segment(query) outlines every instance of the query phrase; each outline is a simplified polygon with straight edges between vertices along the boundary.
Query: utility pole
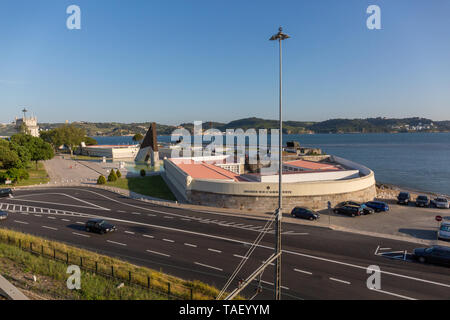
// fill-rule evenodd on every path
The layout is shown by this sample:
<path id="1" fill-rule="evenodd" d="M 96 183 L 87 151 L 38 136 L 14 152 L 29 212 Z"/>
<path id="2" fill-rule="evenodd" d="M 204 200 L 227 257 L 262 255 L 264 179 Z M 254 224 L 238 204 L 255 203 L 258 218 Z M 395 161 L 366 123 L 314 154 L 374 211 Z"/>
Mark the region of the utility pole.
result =
<path id="1" fill-rule="evenodd" d="M 281 252 L 282 254 L 281 245 L 281 231 L 282 209 L 282 171 L 283 167 L 282 160 L 282 91 L 282 41 L 290 37 L 282 32 L 282 27 L 279 27 L 279 32 L 275 35 L 274 35 L 269 39 L 272 41 L 278 40 L 279 44 L 279 173 L 278 171 L 279 179 L 278 206 L 277 210 L 277 214 L 275 220 L 276 239 L 275 248 L 275 256 L 277 257 L 275 261 L 274 288 L 274 300 L 281 300 Z"/>

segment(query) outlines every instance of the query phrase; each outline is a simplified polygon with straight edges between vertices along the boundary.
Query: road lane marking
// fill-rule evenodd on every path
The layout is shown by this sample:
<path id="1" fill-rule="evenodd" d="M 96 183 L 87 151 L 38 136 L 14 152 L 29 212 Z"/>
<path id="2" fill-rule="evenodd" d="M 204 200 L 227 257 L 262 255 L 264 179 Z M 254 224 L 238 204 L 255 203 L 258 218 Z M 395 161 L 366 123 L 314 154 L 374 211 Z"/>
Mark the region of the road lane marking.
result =
<path id="1" fill-rule="evenodd" d="M 193 262 L 197 265 L 212 269 L 220 271 L 223 271 L 223 269 L 208 265 L 197 262 Z"/>
<path id="2" fill-rule="evenodd" d="M 44 228 L 56 231 L 59 229 L 51 227 L 46 226 L 42 226 L 42 228 Z"/>
<path id="3" fill-rule="evenodd" d="M 169 239 L 163 239 L 163 241 L 167 242 L 171 242 L 172 243 L 176 241 Z"/>
<path id="4" fill-rule="evenodd" d="M 350 282 L 338 279 L 337 278 L 329 277 L 330 280 L 346 284 L 350 285 L 351 284 Z"/>
<path id="5" fill-rule="evenodd" d="M 85 224 L 84 222 L 76 222 L 76 224 L 86 225 Z"/>
<path id="6" fill-rule="evenodd" d="M 70 222 L 70 220 L 68 219 L 61 219 L 61 220 L 66 222 Z"/>
<path id="7" fill-rule="evenodd" d="M 208 252 L 209 251 L 217 253 L 222 253 L 222 251 L 214 249 L 208 248 Z"/>
<path id="8" fill-rule="evenodd" d="M 390 295 L 401 298 L 408 300 L 417 300 L 417 299 L 402 295 L 386 291 L 379 289 L 370 289 L 369 287 L 369 290 L 385 294 Z"/>
<path id="9" fill-rule="evenodd" d="M 127 246 L 127 244 L 125 244 L 113 241 L 109 240 L 106 241 L 113 244 L 115 244 L 123 246 Z"/>
<path id="10" fill-rule="evenodd" d="M 152 253 L 158 255 L 164 256 L 166 257 L 170 257 L 170 255 L 154 251 L 150 250 L 146 250 L 147 252 Z"/>
<path id="11" fill-rule="evenodd" d="M 89 239 L 90 235 L 81 234 L 79 233 L 73 232 L 71 233 L 78 236 L 87 237 L 88 237 Z"/>
<path id="12" fill-rule="evenodd" d="M 243 256 L 235 254 L 233 254 L 233 256 L 241 259 L 248 259 L 248 257 Z"/>
<path id="13" fill-rule="evenodd" d="M 34 216 L 38 217 L 42 217 L 42 215 L 35 214 Z"/>
<path id="14" fill-rule="evenodd" d="M 14 222 L 21 224 L 30 224 L 28 222 L 18 221 L 19 220 L 14 220 Z"/>
<path id="15" fill-rule="evenodd" d="M 50 216 L 46 218 L 54 220 L 57 218 Z"/>
<path id="16" fill-rule="evenodd" d="M 294 268 L 294 271 L 301 273 L 308 274 L 308 275 L 312 275 L 312 273 L 307 271 L 302 270 Z"/>
<path id="17" fill-rule="evenodd" d="M 196 249 L 197 245 L 188 243 L 184 243 L 185 246 L 195 247 Z"/>
<path id="18" fill-rule="evenodd" d="M 141 215 L 141 213 L 136 212 L 132 212 L 133 215 Z M 149 214 L 149 216 L 150 216 L 150 215 Z M 153 214 L 153 216 L 154 216 L 154 215 Z"/>
<path id="19" fill-rule="evenodd" d="M 152 238 L 153 240 L 154 236 L 144 234 L 143 237 Z"/>
<path id="20" fill-rule="evenodd" d="M 163 216 L 163 218 L 170 219 L 174 219 L 174 217 L 168 216 Z"/>
<path id="21" fill-rule="evenodd" d="M 243 244 L 251 245 L 252 243 L 247 242 L 240 240 L 219 236 L 203 233 L 169 227 L 158 225 L 120 219 L 112 218 L 110 217 L 94 216 L 98 218 L 108 219 L 108 220 L 126 223 L 144 226 L 173 231 L 215 239 L 228 241 L 236 243 Z M 323 261 L 359 269 L 363 270 L 367 270 L 367 267 L 325 258 L 319 256 L 315 256 L 294 251 L 286 250 L 282 250 L 286 254 L 295 255 L 304 257 L 316 260 Z M 450 284 L 442 283 L 428 280 L 391 272 L 381 270 L 380 273 L 397 277 L 416 281 L 448 288 L 450 288 Z M 257 246 L 268 250 L 273 250 L 273 247 L 262 245 Z M 89 192 L 100 195 L 100 194 L 93 192 L 89 191 Z M 147 208 L 138 207 L 144 210 Z M 122 203 L 118 201 L 114 202 Z"/>
<path id="22" fill-rule="evenodd" d="M 134 232 L 128 231 L 124 231 L 125 233 L 134 235 L 136 233 Z"/>
<path id="23" fill-rule="evenodd" d="M 116 211 L 120 213 L 125 213 L 127 211 L 120 210 Z"/>

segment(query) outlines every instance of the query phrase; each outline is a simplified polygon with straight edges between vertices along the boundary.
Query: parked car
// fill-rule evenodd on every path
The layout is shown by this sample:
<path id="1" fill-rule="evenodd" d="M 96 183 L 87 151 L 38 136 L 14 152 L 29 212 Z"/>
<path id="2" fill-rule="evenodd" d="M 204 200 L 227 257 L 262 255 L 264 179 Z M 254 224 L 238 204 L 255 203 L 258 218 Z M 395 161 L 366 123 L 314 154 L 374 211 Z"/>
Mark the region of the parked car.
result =
<path id="1" fill-rule="evenodd" d="M 334 209 L 335 209 L 334 212 L 336 212 L 336 210 L 345 206 L 351 206 L 360 207 L 362 211 L 362 214 L 367 215 L 365 214 L 370 214 L 374 213 L 374 209 L 370 208 L 364 204 L 359 203 L 354 201 L 345 201 L 336 205 Z"/>
<path id="2" fill-rule="evenodd" d="M 347 215 L 352 217 L 359 216 L 364 214 L 364 209 L 360 206 L 344 205 L 346 206 L 339 207 L 334 209 L 334 211 L 335 213 Z"/>
<path id="3" fill-rule="evenodd" d="M 450 222 L 448 222 L 444 221 L 443 223 L 442 221 L 438 234 L 438 239 L 441 240 L 450 240 Z"/>
<path id="4" fill-rule="evenodd" d="M 316 212 L 306 208 L 299 207 L 295 207 L 292 211 L 291 214 L 293 217 L 311 220 L 316 220 L 320 218 L 320 214 Z"/>
<path id="5" fill-rule="evenodd" d="M 0 197 L 11 197 L 13 196 L 13 192 L 12 189 L 8 188 L 4 188 L 6 189 L 0 189 Z"/>
<path id="6" fill-rule="evenodd" d="M 428 197 L 429 196 L 423 195 L 419 195 L 416 199 L 415 203 L 417 207 L 428 207 L 430 205 L 430 201 Z"/>
<path id="7" fill-rule="evenodd" d="M 408 205 L 411 199 L 411 197 L 409 192 L 400 192 L 398 196 L 397 197 L 397 204 L 403 204 Z"/>
<path id="8" fill-rule="evenodd" d="M 428 263 L 439 264 L 443 265 L 450 266 L 450 247 L 440 246 L 433 246 L 428 248 L 418 248 L 414 249 L 412 257 L 417 260 L 423 263 L 427 262 Z"/>
<path id="9" fill-rule="evenodd" d="M 116 227 L 102 219 L 91 219 L 86 222 L 86 231 L 89 232 L 94 232 L 102 234 L 110 232 L 116 231 Z"/>
<path id="10" fill-rule="evenodd" d="M 4 220 L 7 219 L 8 215 L 8 213 L 4 211 L 0 211 L 0 220 Z"/>
<path id="11" fill-rule="evenodd" d="M 431 204 L 435 207 L 437 208 L 441 208 L 448 209 L 449 207 L 449 203 L 447 199 L 445 198 L 438 197 L 433 200 L 431 200 Z"/>
<path id="12" fill-rule="evenodd" d="M 389 211 L 390 208 L 389 207 L 385 202 L 377 201 L 370 201 L 366 203 L 366 207 L 367 206 L 375 210 L 375 212 L 378 212 L 383 211 L 385 212 Z"/>

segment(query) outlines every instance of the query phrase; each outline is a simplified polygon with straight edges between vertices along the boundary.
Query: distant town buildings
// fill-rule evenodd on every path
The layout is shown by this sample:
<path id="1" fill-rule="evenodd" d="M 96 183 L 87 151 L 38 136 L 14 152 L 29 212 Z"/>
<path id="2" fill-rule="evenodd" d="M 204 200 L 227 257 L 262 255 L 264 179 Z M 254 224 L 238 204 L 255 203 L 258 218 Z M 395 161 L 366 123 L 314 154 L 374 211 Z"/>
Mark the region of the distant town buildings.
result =
<path id="1" fill-rule="evenodd" d="M 26 114 L 28 111 L 27 109 L 23 109 L 22 112 L 24 113 L 23 118 L 15 118 L 15 127 L 18 132 L 20 132 L 24 125 L 27 130 L 29 134 L 35 137 L 39 137 L 39 127 L 37 123 L 37 117 L 35 116 L 27 117 Z"/>

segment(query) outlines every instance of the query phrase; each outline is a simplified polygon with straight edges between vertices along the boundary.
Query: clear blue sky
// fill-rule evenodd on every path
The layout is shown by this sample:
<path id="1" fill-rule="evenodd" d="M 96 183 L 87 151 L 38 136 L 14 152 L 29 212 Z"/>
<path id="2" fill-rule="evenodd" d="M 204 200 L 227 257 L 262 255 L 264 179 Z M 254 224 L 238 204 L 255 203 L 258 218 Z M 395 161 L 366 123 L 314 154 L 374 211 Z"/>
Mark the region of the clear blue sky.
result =
<path id="1" fill-rule="evenodd" d="M 310 0 L 306 1 L 206 0 L 161 1 L 149 0 L 1 0 L 0 8 L 0 122 L 11 122 L 25 105 L 38 116 L 40 122 L 83 121 L 116 121 L 123 122 L 154 121 L 170 124 L 199 120 L 227 121 L 244 117 L 277 118 L 277 67 L 278 51 L 275 43 L 267 40 L 281 24 L 292 38 L 284 42 L 285 120 L 323 120 L 331 118 L 390 117 L 422 116 L 437 120 L 450 119 L 450 0 L 388 0 Z M 371 4 L 380 5 L 382 13 L 382 30 L 371 31 L 366 28 L 366 8 Z M 82 13 L 82 30 L 66 29 L 66 8 L 71 4 L 80 5 Z"/>

